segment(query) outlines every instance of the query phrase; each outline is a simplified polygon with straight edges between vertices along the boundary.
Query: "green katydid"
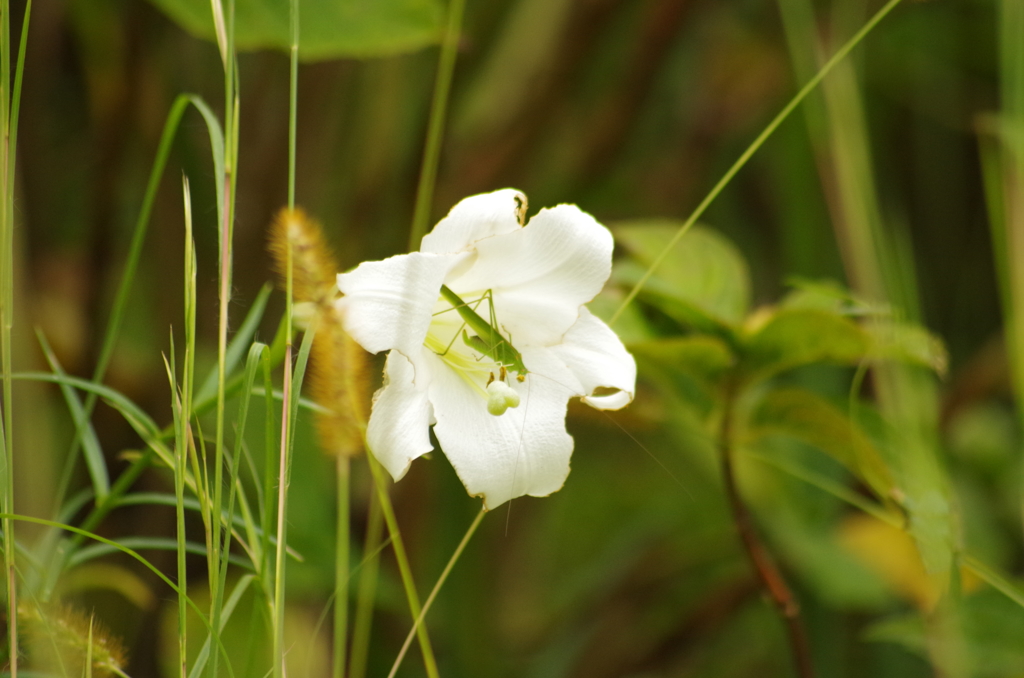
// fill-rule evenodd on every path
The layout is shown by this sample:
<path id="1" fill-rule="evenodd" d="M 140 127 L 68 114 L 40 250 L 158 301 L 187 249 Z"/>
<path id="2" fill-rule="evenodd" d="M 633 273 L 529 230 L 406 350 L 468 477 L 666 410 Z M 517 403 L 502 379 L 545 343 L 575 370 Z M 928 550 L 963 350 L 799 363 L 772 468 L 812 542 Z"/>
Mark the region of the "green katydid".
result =
<path id="1" fill-rule="evenodd" d="M 475 332 L 477 336 L 469 336 L 466 330 L 462 330 L 463 341 L 469 347 L 490 358 L 502 366 L 503 374 L 505 368 L 517 372 L 517 380 L 523 381 L 527 372 L 521 355 L 499 331 L 495 317 L 492 294 L 489 289 L 484 296 L 489 298 L 490 308 L 490 322 L 484 320 L 475 309 L 461 299 L 458 295 L 445 285 L 441 285 L 441 296 L 451 304 L 466 324 Z"/>

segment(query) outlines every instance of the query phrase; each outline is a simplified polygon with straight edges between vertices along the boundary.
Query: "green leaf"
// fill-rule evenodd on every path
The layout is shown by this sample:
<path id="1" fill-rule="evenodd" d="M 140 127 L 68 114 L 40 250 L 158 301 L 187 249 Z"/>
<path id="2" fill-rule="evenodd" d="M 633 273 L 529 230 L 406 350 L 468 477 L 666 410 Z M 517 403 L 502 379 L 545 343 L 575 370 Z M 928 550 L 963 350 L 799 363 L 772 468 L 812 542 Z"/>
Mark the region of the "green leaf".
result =
<path id="1" fill-rule="evenodd" d="M 856 316 L 877 315 L 888 312 L 887 308 L 878 304 L 873 305 L 855 296 L 852 292 L 833 280 L 811 280 L 799 278 L 792 278 L 786 282 L 793 288 L 780 303 L 781 307 L 812 309 L 831 311 L 844 315 Z"/>
<path id="2" fill-rule="evenodd" d="M 981 677 L 1018 676 L 1024 663 L 1024 646 L 1020 643 L 1021 631 L 1024 627 L 1024 609 L 992 589 L 984 589 L 961 599 L 962 640 L 971 666 L 971 675 Z M 928 625 L 920 612 L 888 618 L 871 625 L 865 632 L 865 640 L 895 643 L 926 659 L 931 658 L 928 647 Z"/>
<path id="3" fill-rule="evenodd" d="M 305 61 L 383 56 L 416 50 L 439 41 L 441 32 L 442 8 L 438 0 L 302 0 L 299 4 L 300 58 Z M 290 50 L 289 0 L 245 0 L 235 2 L 235 48 L 242 51 L 265 49 Z M 150 0 L 160 9 L 192 35 L 212 41 L 215 37 L 210 0 Z"/>
<path id="4" fill-rule="evenodd" d="M 102 503 L 106 498 L 110 489 L 110 483 L 103 452 L 96 433 L 90 420 L 89 415 L 74 389 L 62 380 L 59 384 L 75 423 L 76 431 L 93 487 L 94 493 L 97 503 Z M 41 347 L 52 370 L 58 378 L 64 378 L 66 374 L 42 332 L 37 330 L 37 334 Z"/>
<path id="5" fill-rule="evenodd" d="M 784 308 L 774 312 L 767 321 L 745 339 L 743 347 L 743 369 L 750 379 L 761 379 L 795 367 L 819 363 L 857 364 L 868 354 L 872 344 L 869 334 L 850 319 L 829 311 L 797 308 L 793 309 Z"/>
<path id="6" fill-rule="evenodd" d="M 768 436 L 785 436 L 797 439 L 831 456 L 864 482 L 882 499 L 890 501 L 894 484 L 890 470 L 869 437 L 841 411 L 814 393 L 801 389 L 782 389 L 769 392 L 758 405 L 748 421 L 745 443 L 751 445 Z"/>
<path id="7" fill-rule="evenodd" d="M 693 226 L 683 237 L 648 281 L 641 293 L 645 299 L 676 319 L 703 329 L 710 329 L 722 325 L 736 327 L 741 323 L 748 310 L 750 301 L 750 283 L 747 265 L 737 248 L 721 234 L 702 226 Z M 634 265 L 622 264 L 617 272 L 621 283 L 633 285 L 665 249 L 682 224 L 668 219 L 620 223 L 614 230 L 617 241 L 633 256 Z"/>
<path id="8" fill-rule="evenodd" d="M 912 323 L 887 320 L 865 322 L 864 328 L 873 339 L 872 358 L 888 359 L 925 367 L 942 376 L 946 374 L 948 367 L 948 355 L 942 341 L 922 326 Z"/>
<path id="9" fill-rule="evenodd" d="M 103 543 L 95 544 L 79 549 L 69 560 L 69 566 L 73 567 L 103 556 L 118 552 L 123 547 L 132 549 L 136 551 L 147 550 L 158 550 L 175 551 L 178 547 L 176 539 L 160 537 L 123 537 L 117 542 L 118 546 Z M 206 556 L 207 551 L 206 544 L 197 542 L 185 542 L 185 550 L 189 553 Z M 249 570 L 253 570 L 253 564 L 247 559 L 240 556 L 230 555 L 230 562 L 239 567 Z"/>
<path id="10" fill-rule="evenodd" d="M 716 379 L 735 363 L 735 358 L 725 343 L 715 337 L 706 335 L 693 335 L 648 341 L 631 345 L 630 350 L 639 358 L 648 359 L 669 370 L 682 372 L 710 381 Z"/>
<path id="11" fill-rule="evenodd" d="M 944 345 L 940 339 L 918 324 L 893 319 L 892 310 L 884 306 L 870 304 L 858 298 L 833 281 L 810 281 L 797 279 L 790 282 L 796 287 L 780 302 L 780 307 L 788 309 L 818 310 L 852 318 L 861 317 L 866 319 L 861 326 L 872 338 L 871 358 L 897 361 L 927 367 L 943 377 L 948 367 L 948 356 Z"/>

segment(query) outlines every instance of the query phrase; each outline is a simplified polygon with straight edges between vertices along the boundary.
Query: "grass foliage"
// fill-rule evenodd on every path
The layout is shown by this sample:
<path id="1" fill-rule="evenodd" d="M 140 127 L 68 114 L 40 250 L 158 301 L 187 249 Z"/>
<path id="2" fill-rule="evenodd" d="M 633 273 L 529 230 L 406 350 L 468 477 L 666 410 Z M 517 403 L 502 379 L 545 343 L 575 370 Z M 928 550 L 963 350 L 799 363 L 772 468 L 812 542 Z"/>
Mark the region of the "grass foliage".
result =
<path id="1" fill-rule="evenodd" d="M 4 676 L 349 676 L 791 676 L 1007 678 L 1024 674 L 1024 555 L 1021 458 L 1024 392 L 1024 5 L 1017 0 L 645 2 L 558 0 L 325 2 L 320 0 L 72 0 L 40 8 L 0 0 L 0 318 Z M 574 201 L 612 229 L 618 243 L 611 281 L 590 307 L 616 329 L 639 363 L 638 398 L 611 415 L 571 405 L 568 426 L 577 444 L 566 487 L 546 499 L 522 498 L 486 516 L 439 453 L 417 462 L 398 485 L 359 447 L 381 363 L 360 353 L 330 313 L 332 269 L 415 249 L 422 234 L 461 197 L 514 184 L 538 206 Z"/>

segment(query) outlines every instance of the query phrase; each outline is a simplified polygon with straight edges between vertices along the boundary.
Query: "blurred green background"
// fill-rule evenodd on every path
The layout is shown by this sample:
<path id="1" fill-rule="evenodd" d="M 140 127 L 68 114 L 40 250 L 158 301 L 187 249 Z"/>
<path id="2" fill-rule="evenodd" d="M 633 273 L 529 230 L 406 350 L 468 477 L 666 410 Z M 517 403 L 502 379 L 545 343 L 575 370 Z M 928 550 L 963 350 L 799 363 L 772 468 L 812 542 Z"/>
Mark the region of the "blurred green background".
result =
<path id="1" fill-rule="evenodd" d="M 830 55 L 880 4 L 851 0 L 812 3 L 816 18 L 785 32 L 779 3 L 763 0 L 469 0 L 460 44 L 431 224 L 464 196 L 512 185 L 528 194 L 532 209 L 571 201 L 609 226 L 625 220 L 685 219 L 729 166 L 816 69 L 814 50 Z M 583 407 L 570 408 L 569 430 L 577 438 L 572 473 L 564 489 L 547 499 L 518 499 L 486 519 L 427 621 L 444 676 L 789 676 L 792 670 L 782 625 L 760 593 L 729 520 L 709 439 L 680 384 L 641 357 L 638 400 L 612 419 Z M 1021 571 L 1019 435 L 1013 412 L 978 146 L 978 120 L 999 107 L 998 15 L 994 0 L 904 2 L 853 53 L 853 86 L 863 125 L 859 143 L 904 293 L 900 313 L 921 321 L 945 342 L 951 356 L 936 415 L 966 543 L 982 559 L 1011 573 Z M 16 214 L 16 369 L 43 368 L 32 328 L 45 333 L 68 373 L 90 376 L 165 117 L 176 94 L 194 91 L 219 111 L 223 104 L 222 71 L 216 45 L 191 36 L 151 4 L 137 0 L 66 0 L 33 6 L 22 103 Z M 391 56 L 307 62 L 299 69 L 297 202 L 322 222 L 344 268 L 406 250 L 437 59 L 436 46 Z M 929 595 L 911 544 L 902 533 L 881 530 L 819 489 L 759 466 L 744 481 L 753 510 L 797 592 L 821 676 L 938 676 L 917 611 Z M 792 278 L 829 279 L 856 286 L 834 161 L 845 152 L 820 92 L 777 130 L 701 219 L 733 242 L 749 264 L 754 305 L 776 303 Z M 171 421 L 170 393 L 161 356 L 181 324 L 182 211 L 180 172 L 191 178 L 199 267 L 200 374 L 216 361 L 216 208 L 205 126 L 192 111 L 186 115 L 161 186 L 125 326 L 106 380 L 164 424 Z M 288 60 L 282 52 L 240 53 L 241 120 L 232 316 L 236 325 L 271 274 L 264 235 L 273 215 L 287 200 Z M 303 428 L 297 447 L 291 511 L 293 545 L 306 559 L 288 571 L 298 676 L 325 676 L 329 624 L 312 634 L 332 589 L 334 514 L 330 462 Z M 171 592 L 125 557 L 110 556 L 115 575 L 89 571 L 64 586 L 66 598 L 95 613 L 128 648 L 132 677 L 169 675 L 176 607 Z M 395 501 L 421 591 L 428 591 L 477 509 L 440 453 L 395 486 Z M 57 389 L 19 384 L 16 406 L 18 512 L 48 517 L 73 427 Z M 1024 611 L 995 592 L 965 579 L 961 639 L 976 658 L 971 676 L 1024 676 Z M 393 562 L 385 554 L 369 675 L 386 672 L 409 627 Z M 109 537 L 174 534 L 173 509 L 135 506 L 114 512 L 99 531 Z M 141 442 L 113 411 L 100 404 L 94 419 L 112 469 Z M 817 367 L 791 377 L 844 404 L 852 371 Z M 365 522 L 366 470 L 356 464 L 355 537 Z M 684 332 L 647 307 L 641 336 Z M 269 343 L 285 303 L 275 291 L 259 337 Z M 142 477 L 138 488 L 170 491 L 170 475 L 155 469 Z M 146 554 L 171 573 L 173 552 Z M 848 483 L 838 466 L 821 461 L 819 471 Z M 205 586 L 204 561 L 196 557 L 194 588 Z M 239 657 L 252 639 L 244 626 L 237 633 Z M 414 652 L 401 675 L 422 675 Z"/>

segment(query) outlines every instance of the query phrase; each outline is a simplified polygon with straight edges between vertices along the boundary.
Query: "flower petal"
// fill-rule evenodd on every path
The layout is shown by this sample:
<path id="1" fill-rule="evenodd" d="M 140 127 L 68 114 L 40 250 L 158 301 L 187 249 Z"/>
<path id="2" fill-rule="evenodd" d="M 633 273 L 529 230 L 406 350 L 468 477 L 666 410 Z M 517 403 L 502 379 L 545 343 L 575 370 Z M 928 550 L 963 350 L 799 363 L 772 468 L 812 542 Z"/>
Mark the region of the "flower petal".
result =
<path id="1" fill-rule="evenodd" d="M 428 374 L 419 375 L 408 358 L 395 350 L 388 354 L 385 366 L 385 385 L 375 396 L 370 419 L 367 428 L 367 443 L 373 455 L 388 471 L 396 481 L 404 476 L 413 460 L 433 449 L 429 437 L 429 428 L 432 417 L 427 388 Z"/>
<path id="2" fill-rule="evenodd" d="M 573 441 L 564 428 L 568 397 L 579 392 L 580 386 L 560 362 L 546 349 L 528 349 L 523 355 L 537 371 L 529 374 L 523 384 L 511 379 L 509 385 L 520 394 L 521 404 L 496 417 L 487 412 L 487 400 L 433 355 L 425 357 L 435 360 L 439 366 L 432 374 L 430 396 L 437 422 L 434 430 L 443 450 L 470 494 L 483 497 L 485 509 L 490 510 L 511 499 L 522 495 L 545 496 L 561 488 L 568 473 Z"/>
<path id="3" fill-rule="evenodd" d="M 495 316 L 500 327 L 509 334 L 513 344 L 552 345 L 577 321 L 579 307 L 597 295 L 610 275 L 613 240 L 609 231 L 592 217 L 571 204 L 540 211 L 524 228 L 478 242 L 476 246 L 478 257 L 466 272 L 449 279 L 448 286 L 460 294 L 481 293 L 490 288 L 493 293 Z"/>
<path id="4" fill-rule="evenodd" d="M 394 256 L 382 261 L 364 262 L 352 271 L 338 275 L 338 287 L 346 295 L 336 303 L 344 318 L 345 328 L 362 347 L 373 353 L 396 348 L 408 356 L 415 356 L 422 347 L 440 291 L 441 284 L 451 268 L 468 255 L 448 255 L 415 253 Z"/>
<path id="5" fill-rule="evenodd" d="M 438 223 L 431 232 L 422 239 L 420 251 L 441 254 L 466 251 L 476 242 L 495 235 L 519 230 L 527 202 L 525 194 L 513 189 L 505 189 L 497 191 L 465 198 L 453 207 L 447 216 Z"/>
<path id="6" fill-rule="evenodd" d="M 581 307 L 579 319 L 565 335 L 562 343 L 551 348 L 552 352 L 561 359 L 582 385 L 586 396 L 582 401 L 598 409 L 611 410 L 620 409 L 631 402 L 635 393 L 636 365 L 634 358 L 628 353 L 618 336 L 601 320 L 592 314 L 585 307 Z M 599 396 L 590 395 L 599 387 L 616 388 L 618 392 Z"/>

